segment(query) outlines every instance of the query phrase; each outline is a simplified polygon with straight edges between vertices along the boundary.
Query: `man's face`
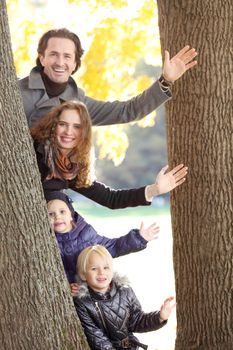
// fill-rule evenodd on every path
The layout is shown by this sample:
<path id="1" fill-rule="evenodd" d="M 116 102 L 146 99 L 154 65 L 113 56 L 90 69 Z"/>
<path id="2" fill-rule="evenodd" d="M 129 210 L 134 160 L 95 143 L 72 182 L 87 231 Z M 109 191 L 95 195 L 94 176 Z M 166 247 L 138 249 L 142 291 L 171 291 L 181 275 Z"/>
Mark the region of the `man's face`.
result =
<path id="1" fill-rule="evenodd" d="M 53 82 L 58 83 L 62 83 L 67 82 L 69 77 L 75 69 L 76 65 L 75 54 L 75 45 L 73 41 L 69 39 L 63 38 L 51 37 L 48 41 L 47 47 L 44 54 L 39 55 L 40 62 L 44 68 L 44 72 Z"/>

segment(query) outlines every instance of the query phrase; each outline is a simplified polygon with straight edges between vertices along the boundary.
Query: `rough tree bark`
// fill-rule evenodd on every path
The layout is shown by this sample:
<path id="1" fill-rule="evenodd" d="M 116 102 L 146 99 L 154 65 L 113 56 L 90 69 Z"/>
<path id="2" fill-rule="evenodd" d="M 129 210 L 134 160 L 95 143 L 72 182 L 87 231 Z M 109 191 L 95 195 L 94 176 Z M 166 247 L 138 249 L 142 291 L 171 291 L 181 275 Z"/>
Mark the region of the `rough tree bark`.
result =
<path id="1" fill-rule="evenodd" d="M 2 350 L 27 350 L 31 349 L 56 350 L 89 349 L 76 314 L 67 284 L 54 235 L 50 233 L 44 200 L 32 144 L 23 110 L 17 83 L 13 62 L 5 1 L 1 1 L 0 6 L 0 211 L 1 225 L 0 238 L 1 242 L 0 269 L 0 282 L 1 286 L 0 301 L 0 346 Z"/>
<path id="2" fill-rule="evenodd" d="M 233 46 L 233 2 L 229 0 L 158 0 L 159 21 L 162 49 L 168 49 L 172 55 L 188 43 L 198 50 L 198 66 L 183 77 L 174 86 L 174 98 L 166 105 L 169 163 L 173 166 L 181 162 L 189 166 L 189 172 L 187 183 L 172 193 L 171 200 L 172 222 L 174 242 L 174 264 L 177 298 L 177 329 L 176 350 L 229 350 L 233 348 L 233 262 L 232 258 L 233 246 L 233 151 Z"/>

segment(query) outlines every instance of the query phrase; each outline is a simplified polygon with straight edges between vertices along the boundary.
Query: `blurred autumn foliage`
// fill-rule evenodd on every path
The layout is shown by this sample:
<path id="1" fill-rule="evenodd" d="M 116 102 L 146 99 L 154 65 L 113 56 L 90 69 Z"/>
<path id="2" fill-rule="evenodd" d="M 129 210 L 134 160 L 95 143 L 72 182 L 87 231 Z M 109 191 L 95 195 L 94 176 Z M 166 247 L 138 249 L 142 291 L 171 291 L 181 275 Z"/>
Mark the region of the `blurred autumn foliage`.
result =
<path id="1" fill-rule="evenodd" d="M 159 34 L 157 22 L 157 7 L 155 1 L 145 0 L 138 2 L 131 0 L 88 0 L 84 2 L 80 0 L 59 0 L 59 6 L 57 0 L 8 0 L 7 4 L 16 71 L 19 77 L 26 76 L 35 64 L 37 46 L 40 36 L 49 28 L 66 27 L 79 35 L 85 51 L 82 62 L 82 67 L 73 77 L 79 86 L 85 90 L 86 94 L 100 100 L 124 100 L 136 95 L 141 92 L 150 85 L 159 72 L 155 67 L 161 65 Z M 129 142 L 130 125 L 118 125 L 120 126 L 99 127 L 95 129 L 95 141 L 98 158 L 111 160 L 116 165 L 122 164 L 131 139 Z M 155 112 L 136 124 L 142 127 L 155 126 Z M 160 163 L 164 165 L 165 159 L 161 159 Z M 166 148 L 164 139 L 162 147 Z M 138 155 L 140 159 L 140 149 Z M 143 141 L 147 143 L 148 139 Z"/>

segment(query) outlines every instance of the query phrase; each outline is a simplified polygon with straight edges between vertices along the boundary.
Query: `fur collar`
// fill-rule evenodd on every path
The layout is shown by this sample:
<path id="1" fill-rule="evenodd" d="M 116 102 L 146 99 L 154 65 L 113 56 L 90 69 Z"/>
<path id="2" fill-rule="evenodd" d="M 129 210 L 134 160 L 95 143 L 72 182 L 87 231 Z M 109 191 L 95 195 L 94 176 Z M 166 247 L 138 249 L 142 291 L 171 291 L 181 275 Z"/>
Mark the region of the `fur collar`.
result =
<path id="1" fill-rule="evenodd" d="M 113 285 L 111 289 L 110 294 L 117 288 L 125 287 L 126 288 L 130 287 L 130 285 L 129 280 L 127 276 L 121 276 L 117 273 L 114 273 L 113 277 L 112 282 Z M 79 289 L 77 297 L 79 299 L 90 297 L 90 293 L 88 288 L 87 283 L 79 279 L 78 280 Z M 97 293 L 95 294 L 99 294 L 101 293 Z"/>

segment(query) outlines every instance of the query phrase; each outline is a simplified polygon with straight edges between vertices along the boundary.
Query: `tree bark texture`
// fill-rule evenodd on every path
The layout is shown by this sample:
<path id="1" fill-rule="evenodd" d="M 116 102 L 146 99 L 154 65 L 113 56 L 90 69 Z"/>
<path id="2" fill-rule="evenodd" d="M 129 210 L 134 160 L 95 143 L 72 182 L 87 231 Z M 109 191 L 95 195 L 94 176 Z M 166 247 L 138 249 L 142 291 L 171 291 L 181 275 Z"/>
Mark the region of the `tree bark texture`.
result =
<path id="1" fill-rule="evenodd" d="M 18 89 L 12 54 L 6 7 L 5 1 L 0 1 L 0 8 L 0 163 L 0 216 L 1 220 L 0 239 L 1 250 L 0 261 L 0 281 L 1 285 L 0 302 L 0 349 L 5 350 L 56 350 L 89 349 L 73 305 L 54 234 L 50 232 L 47 213 L 32 143 L 29 133 Z"/>
<path id="2" fill-rule="evenodd" d="M 188 72 L 174 84 L 172 101 L 166 104 L 166 114 L 169 164 L 173 166 L 182 162 L 190 168 L 186 183 L 173 192 L 171 196 L 171 208 L 174 246 L 173 251 L 177 301 L 177 329 L 176 350 L 233 350 L 233 188 L 233 2 L 229 0 L 158 0 L 159 21 L 162 51 L 167 49 L 172 56 L 188 43 L 198 50 L 198 66 Z"/>

